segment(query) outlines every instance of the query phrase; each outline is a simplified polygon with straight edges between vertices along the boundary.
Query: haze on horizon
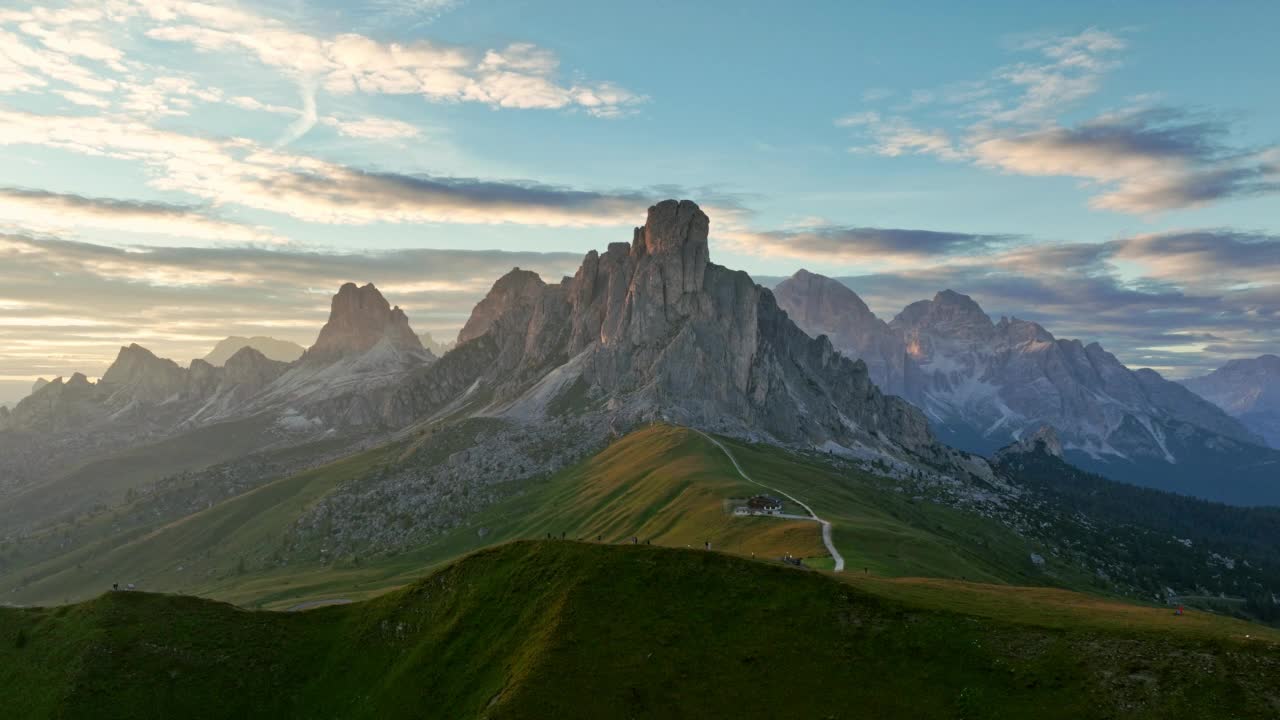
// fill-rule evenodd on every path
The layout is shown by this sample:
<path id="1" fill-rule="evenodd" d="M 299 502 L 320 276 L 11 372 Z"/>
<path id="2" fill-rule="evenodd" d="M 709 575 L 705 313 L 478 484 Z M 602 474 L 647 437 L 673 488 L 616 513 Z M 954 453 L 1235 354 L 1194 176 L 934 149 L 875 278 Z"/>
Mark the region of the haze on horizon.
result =
<path id="1" fill-rule="evenodd" d="M 268 335 L 310 346 L 326 316 L 331 296 L 344 281 L 372 282 L 407 312 L 415 330 L 450 338 L 497 276 L 518 265 L 553 279 L 574 271 L 584 251 L 627 239 L 649 204 L 669 196 L 694 198 L 712 216 L 711 256 L 767 282 L 804 268 L 844 279 L 886 321 L 909 303 L 948 287 L 973 296 L 988 313 L 1038 320 L 1057 336 L 1097 340 L 1127 364 L 1181 377 L 1208 371 L 1227 359 L 1280 351 L 1280 101 L 1263 69 L 1280 64 L 1272 34 L 1280 8 L 1256 3 L 1224 14 L 1212 6 L 1080 3 L 1003 13 L 993 5 L 958 22 L 954 14 L 814 3 L 779 14 L 773 5 L 670 7 L 437 0 L 214 4 L 169 0 L 109 0 L 0 7 L 0 402 L 23 398 L 36 377 L 102 373 L 119 346 L 136 342 L 185 364 L 228 335 Z"/>

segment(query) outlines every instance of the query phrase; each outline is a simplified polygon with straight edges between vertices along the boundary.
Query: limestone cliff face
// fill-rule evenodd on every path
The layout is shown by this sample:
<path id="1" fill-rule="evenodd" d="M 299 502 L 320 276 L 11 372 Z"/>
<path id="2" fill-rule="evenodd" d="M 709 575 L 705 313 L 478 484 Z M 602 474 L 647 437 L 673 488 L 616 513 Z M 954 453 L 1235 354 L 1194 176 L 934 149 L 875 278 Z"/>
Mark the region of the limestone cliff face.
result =
<path id="1" fill-rule="evenodd" d="M 768 290 L 756 285 L 747 275 L 708 262 L 709 218 L 693 202 L 668 200 L 651 207 L 645 225 L 635 230 L 631 244 L 612 243 L 603 254 L 591 250 L 574 276 L 552 286 L 528 271 L 514 270 L 497 282 L 459 335 L 459 351 L 484 338 L 494 349 L 493 361 L 475 380 L 492 391 L 492 411 L 528 415 L 569 383 L 582 381 L 619 424 L 664 418 L 677 422 L 819 446 L 831 443 L 849 448 L 897 446 L 924 453 L 936 447 L 923 415 L 903 401 L 882 395 L 869 378 L 865 364 L 841 356 L 826 339 L 813 340 L 791 322 Z"/>

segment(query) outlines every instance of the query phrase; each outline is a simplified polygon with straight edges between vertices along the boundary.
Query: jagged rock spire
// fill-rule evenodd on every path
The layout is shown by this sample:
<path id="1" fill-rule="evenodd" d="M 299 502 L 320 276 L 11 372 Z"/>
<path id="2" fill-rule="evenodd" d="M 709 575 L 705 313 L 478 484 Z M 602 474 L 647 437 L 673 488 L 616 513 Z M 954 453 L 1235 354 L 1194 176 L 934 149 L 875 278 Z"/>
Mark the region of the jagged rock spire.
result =
<path id="1" fill-rule="evenodd" d="M 330 317 L 320 333 L 316 342 L 304 355 L 303 363 L 330 362 L 336 359 L 366 352 L 380 342 L 386 341 L 396 348 L 426 354 L 420 341 L 410 327 L 407 316 L 398 306 L 393 308 L 372 283 L 359 287 L 352 283 L 345 283 L 332 299 Z"/>

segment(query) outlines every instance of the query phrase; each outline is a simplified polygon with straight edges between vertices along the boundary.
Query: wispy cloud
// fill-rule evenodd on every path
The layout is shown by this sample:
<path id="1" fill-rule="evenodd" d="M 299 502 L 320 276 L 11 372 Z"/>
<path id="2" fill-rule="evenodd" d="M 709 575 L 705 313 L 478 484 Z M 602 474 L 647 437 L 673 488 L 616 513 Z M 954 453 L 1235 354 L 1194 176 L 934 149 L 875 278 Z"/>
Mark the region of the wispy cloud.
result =
<path id="1" fill-rule="evenodd" d="M 151 24 L 144 33 L 153 40 L 185 44 L 205 52 L 249 52 L 262 63 L 298 78 L 316 78 L 325 91 L 338 95 L 355 93 L 421 96 L 433 101 L 478 102 L 501 108 L 538 109 L 578 108 L 600 117 L 615 117 L 646 101 L 645 97 L 609 82 L 578 81 L 566 84 L 558 79 L 559 61 L 551 51 L 523 41 L 482 51 L 421 40 L 407 44 L 382 42 L 353 32 L 330 37 L 311 34 L 272 19 L 242 11 L 177 0 L 141 0 L 140 17 Z"/>
<path id="2" fill-rule="evenodd" d="M 772 257 L 812 259 L 822 262 L 856 264 L 862 267 L 878 267 L 916 264 L 985 253 L 1008 245 L 1017 239 L 1011 236 L 975 234 L 909 229 L 820 225 L 772 231 L 737 231 L 719 232 L 715 235 L 739 252 Z"/>
<path id="3" fill-rule="evenodd" d="M 928 93 L 926 101 L 898 107 L 899 111 L 911 111 L 925 104 L 940 103 L 951 106 L 942 116 L 965 118 L 958 127 L 938 128 L 902 115 L 864 109 L 837 119 L 836 125 L 852 128 L 868 141 L 853 150 L 886 156 L 927 155 L 1020 175 L 1080 178 L 1093 193 L 1091 207 L 1126 213 L 1147 213 L 1200 206 L 1230 198 L 1280 193 L 1280 146 L 1231 147 L 1228 125 L 1175 108 L 1143 107 L 1108 113 L 1075 124 L 1062 123 L 1061 115 L 1097 92 L 1106 73 L 1120 66 L 1115 54 L 1127 47 L 1122 37 L 1093 28 L 1072 36 L 1026 38 L 1016 46 L 1019 51 L 1036 53 L 1040 59 L 1001 67 L 990 78 L 964 87 Z"/>
<path id="4" fill-rule="evenodd" d="M 390 222 L 512 223 L 555 226 L 632 225 L 656 197 L 648 191 L 594 191 L 553 186 L 530 181 L 443 177 L 368 171 L 264 146 L 243 138 L 209 139 L 156 129 L 137 122 L 105 117 L 50 116 L 0 110 L 0 145 L 33 144 L 88 154 L 143 162 L 156 175 L 150 182 L 156 189 L 183 192 L 218 205 L 233 204 L 270 211 L 308 221 L 339 224 Z"/>
<path id="5" fill-rule="evenodd" d="M 73 232 L 82 228 L 96 228 L 128 233 L 158 234 L 178 238 L 189 238 L 231 243 L 278 243 L 286 240 L 271 230 L 218 219 L 199 208 L 172 204 L 89 197 L 38 190 L 0 187 L 0 222 L 38 231 L 57 233 Z"/>

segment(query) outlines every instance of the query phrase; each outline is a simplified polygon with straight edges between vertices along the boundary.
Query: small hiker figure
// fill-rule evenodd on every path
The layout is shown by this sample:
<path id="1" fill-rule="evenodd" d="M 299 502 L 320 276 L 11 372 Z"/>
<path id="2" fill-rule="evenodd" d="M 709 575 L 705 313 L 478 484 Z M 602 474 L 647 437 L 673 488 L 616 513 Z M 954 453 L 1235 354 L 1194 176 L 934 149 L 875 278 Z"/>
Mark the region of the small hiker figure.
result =
<path id="1" fill-rule="evenodd" d="M 597 540 L 599 542 L 603 541 L 602 540 L 602 535 L 598 535 Z"/>
<path id="2" fill-rule="evenodd" d="M 651 543 L 649 539 L 646 540 L 646 545 L 650 545 Z"/>
<path id="3" fill-rule="evenodd" d="M 112 588 L 113 591 L 118 591 L 119 589 L 119 584 L 117 583 L 113 583 Z"/>
<path id="4" fill-rule="evenodd" d="M 1175 615 L 1179 616 L 1183 615 L 1183 606 L 1181 605 L 1180 604 L 1176 610 Z"/>
<path id="5" fill-rule="evenodd" d="M 562 531 L 561 536 L 562 541 L 565 537 L 565 532 Z"/>
<path id="6" fill-rule="evenodd" d="M 552 533 L 548 532 L 546 534 L 546 539 L 551 539 L 551 534 Z"/>
<path id="7" fill-rule="evenodd" d="M 633 544 L 638 544 L 638 536 L 633 536 Z"/>

